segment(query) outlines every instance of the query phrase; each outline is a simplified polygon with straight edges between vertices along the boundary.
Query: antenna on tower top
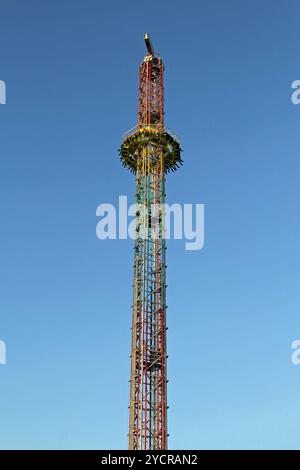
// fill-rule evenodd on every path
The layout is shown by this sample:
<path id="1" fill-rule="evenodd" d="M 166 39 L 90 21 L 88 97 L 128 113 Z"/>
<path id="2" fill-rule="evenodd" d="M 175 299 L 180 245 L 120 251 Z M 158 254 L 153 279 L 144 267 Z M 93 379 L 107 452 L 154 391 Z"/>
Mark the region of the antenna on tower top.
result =
<path id="1" fill-rule="evenodd" d="M 144 38 L 145 42 L 148 52 L 150 55 L 154 56 L 154 50 L 152 46 L 151 40 L 150 39 L 150 35 L 146 33 L 145 35 L 144 33 Z"/>

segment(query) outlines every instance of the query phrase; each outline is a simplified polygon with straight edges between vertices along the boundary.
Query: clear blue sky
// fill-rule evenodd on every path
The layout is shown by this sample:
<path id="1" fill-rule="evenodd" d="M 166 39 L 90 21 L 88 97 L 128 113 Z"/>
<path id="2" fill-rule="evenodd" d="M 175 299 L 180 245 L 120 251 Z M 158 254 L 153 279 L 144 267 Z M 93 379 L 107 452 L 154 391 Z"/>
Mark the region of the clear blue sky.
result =
<path id="1" fill-rule="evenodd" d="M 96 207 L 103 202 L 117 203 L 119 194 L 134 195 L 134 177 L 120 165 L 117 152 L 123 132 L 135 125 L 137 108 L 137 68 L 145 52 L 143 33 L 149 32 L 157 49 L 165 59 L 166 123 L 181 136 L 184 166 L 166 179 L 168 202 L 204 203 L 206 209 L 205 248 L 197 252 L 184 251 L 184 241 L 168 242 L 168 286 L 169 418 L 170 448 L 299 448 L 299 410 L 300 367 L 291 365 L 291 341 L 300 338 L 299 287 L 300 107 L 291 104 L 291 81 L 300 79 L 299 56 L 299 2 L 295 0 L 136 1 L 54 0 L 50 2 L 3 0 L 0 6 L 0 79 L 7 83 L 7 104 L 0 107 L 1 200 L 0 263 L 0 338 L 7 343 L 7 366 L 0 366 L 0 448 L 127 448 L 127 441 L 133 248 L 133 241 L 101 241 L 96 238 Z"/>

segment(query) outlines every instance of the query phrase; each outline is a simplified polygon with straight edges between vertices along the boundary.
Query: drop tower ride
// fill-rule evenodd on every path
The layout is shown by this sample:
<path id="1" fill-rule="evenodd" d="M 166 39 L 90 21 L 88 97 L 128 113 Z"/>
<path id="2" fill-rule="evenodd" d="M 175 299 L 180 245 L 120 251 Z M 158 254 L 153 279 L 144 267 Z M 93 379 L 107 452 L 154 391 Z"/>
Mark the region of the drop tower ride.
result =
<path id="1" fill-rule="evenodd" d="M 164 90 L 163 85 L 164 65 L 162 59 L 154 52 L 149 35 L 145 34 L 144 39 L 148 50 L 139 68 L 138 111 L 138 125 L 124 135 L 119 153 L 122 164 L 134 173 L 136 178 L 136 231 L 134 253 L 134 268 L 131 364 L 129 419 L 129 449 L 146 449 L 152 450 L 167 449 L 167 358 L 166 335 L 166 272 L 165 215 L 164 205 L 165 201 L 165 175 L 170 171 L 174 171 L 182 164 L 179 140 L 164 124 Z"/>

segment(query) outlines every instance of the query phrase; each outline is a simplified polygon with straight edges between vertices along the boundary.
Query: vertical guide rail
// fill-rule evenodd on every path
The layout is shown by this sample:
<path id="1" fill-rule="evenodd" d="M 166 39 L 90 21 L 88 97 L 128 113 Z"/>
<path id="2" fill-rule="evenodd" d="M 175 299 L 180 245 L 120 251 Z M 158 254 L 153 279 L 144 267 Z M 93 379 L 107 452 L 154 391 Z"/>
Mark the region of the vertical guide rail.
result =
<path id="1" fill-rule="evenodd" d="M 165 364 L 166 360 L 165 329 L 165 311 L 166 307 L 165 290 L 165 241 L 163 237 L 164 170 L 163 161 L 163 154 L 157 147 L 152 144 L 142 148 L 138 158 L 136 181 L 137 185 L 137 236 L 135 244 L 134 285 L 134 295 L 132 329 L 132 344 L 131 367 L 129 446 L 132 449 L 167 449 L 166 420 L 166 385 Z"/>

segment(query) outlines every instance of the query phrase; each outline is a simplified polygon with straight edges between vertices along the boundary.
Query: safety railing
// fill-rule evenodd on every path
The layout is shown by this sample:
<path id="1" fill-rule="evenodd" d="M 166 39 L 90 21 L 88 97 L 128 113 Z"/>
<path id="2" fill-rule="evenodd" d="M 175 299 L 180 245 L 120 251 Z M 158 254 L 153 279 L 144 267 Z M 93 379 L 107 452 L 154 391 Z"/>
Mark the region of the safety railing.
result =
<path id="1" fill-rule="evenodd" d="M 175 141 L 179 143 L 179 138 L 172 130 L 167 127 L 160 124 L 153 124 L 149 125 L 145 124 L 146 125 L 137 125 L 132 128 L 124 133 L 122 136 L 122 141 L 126 140 L 129 137 L 133 135 L 138 131 L 143 128 L 153 128 L 162 132 L 165 132 L 169 134 Z"/>

